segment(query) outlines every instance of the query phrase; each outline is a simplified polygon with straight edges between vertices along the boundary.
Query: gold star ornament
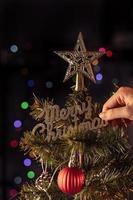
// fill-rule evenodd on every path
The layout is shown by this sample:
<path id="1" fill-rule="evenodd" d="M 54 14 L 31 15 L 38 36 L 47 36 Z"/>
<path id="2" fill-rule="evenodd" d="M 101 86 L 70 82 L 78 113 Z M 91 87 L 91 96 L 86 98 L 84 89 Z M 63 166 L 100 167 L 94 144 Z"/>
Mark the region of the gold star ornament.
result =
<path id="1" fill-rule="evenodd" d="M 55 53 L 65 60 L 65 61 L 69 63 L 68 69 L 67 69 L 65 77 L 63 82 L 64 82 L 71 78 L 72 76 L 76 75 L 76 81 L 75 90 L 77 91 L 81 91 L 85 90 L 84 79 L 85 76 L 93 82 L 96 83 L 95 77 L 93 71 L 93 65 L 97 65 L 98 63 L 98 59 L 104 55 L 105 54 L 104 52 L 94 51 L 87 51 L 84 43 L 82 33 L 79 33 L 77 41 L 75 47 L 73 51 L 55 51 Z"/>

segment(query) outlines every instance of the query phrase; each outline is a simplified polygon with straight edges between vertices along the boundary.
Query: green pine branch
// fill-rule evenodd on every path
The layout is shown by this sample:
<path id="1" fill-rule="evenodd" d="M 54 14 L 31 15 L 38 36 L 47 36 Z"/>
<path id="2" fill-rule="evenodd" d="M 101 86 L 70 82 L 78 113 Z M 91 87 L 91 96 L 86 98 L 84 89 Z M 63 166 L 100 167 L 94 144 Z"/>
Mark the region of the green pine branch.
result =
<path id="1" fill-rule="evenodd" d="M 18 198 L 18 199 L 23 200 L 34 200 L 32 199 L 39 200 L 58 200 L 56 199 L 61 200 L 72 200 L 72 197 L 71 197 L 67 195 L 66 195 L 59 190 L 56 183 L 54 182 L 53 182 L 49 190 L 45 192 L 43 189 L 41 190 L 40 190 L 33 184 L 28 184 L 28 183 L 22 186 L 21 192 L 19 193 Z M 47 188 L 46 187 L 46 185 L 45 182 L 43 186 L 42 184 L 42 188 Z"/>
<path id="2" fill-rule="evenodd" d="M 45 140 L 45 136 L 42 134 L 36 133 L 36 135 L 31 133 L 32 132 L 28 131 L 26 132 L 25 132 L 23 137 L 21 138 L 20 145 L 21 149 L 25 151 L 25 154 L 30 154 L 28 155 L 37 160 L 41 160 L 46 161 L 49 163 L 53 163 L 51 164 L 56 167 L 57 166 L 62 162 L 65 160 L 64 154 L 62 154 L 62 152 L 64 149 L 64 142 L 63 144 L 60 140 L 56 141 L 52 141 L 49 143 Z M 59 150 L 62 149 L 62 151 Z"/>
<path id="3" fill-rule="evenodd" d="M 74 127 L 72 131 L 67 131 L 63 136 L 63 137 L 55 141 L 52 140 L 48 143 L 46 140 L 46 135 L 38 132 L 34 134 L 30 131 L 25 132 L 23 137 L 20 142 L 20 147 L 33 158 L 39 161 L 47 161 L 48 165 L 52 163 L 53 168 L 58 167 L 62 162 L 66 161 L 67 162 L 60 167 L 61 168 L 68 164 L 72 151 L 76 156 L 81 158 L 82 165 L 79 166 L 83 168 L 86 177 L 85 184 L 83 190 L 78 194 L 73 197 L 67 196 L 60 191 L 57 186 L 56 180 L 57 176 L 56 175 L 51 185 L 48 190 L 48 195 L 44 190 L 40 190 L 33 184 L 25 184 L 22 188 L 20 195 L 20 200 L 29 200 L 33 199 L 38 200 L 68 200 L 66 199 L 75 200 L 104 200 L 102 199 L 111 200 L 127 200 L 128 191 L 133 190 L 133 156 L 131 152 L 131 146 L 129 145 L 127 137 L 122 133 L 126 131 L 125 130 L 124 126 L 120 127 L 113 127 L 110 123 L 109 125 L 98 130 L 88 131 L 80 131 Z M 43 123 L 45 119 L 45 110 L 50 106 L 54 106 L 53 101 L 46 101 L 38 100 L 35 96 L 35 101 L 33 105 L 31 114 L 34 119 Z M 70 94 L 66 104 L 66 106 L 79 105 L 83 102 L 88 95 L 87 92 L 73 92 L 73 94 Z M 101 109 L 101 104 L 93 102 L 92 108 L 92 118 L 96 117 Z M 56 127 L 64 125 L 68 127 L 72 122 L 71 117 L 68 119 L 63 121 L 53 122 Z M 83 115 L 80 115 L 78 123 L 81 121 L 86 121 Z M 46 188 L 46 182 L 44 182 L 43 188 Z"/>

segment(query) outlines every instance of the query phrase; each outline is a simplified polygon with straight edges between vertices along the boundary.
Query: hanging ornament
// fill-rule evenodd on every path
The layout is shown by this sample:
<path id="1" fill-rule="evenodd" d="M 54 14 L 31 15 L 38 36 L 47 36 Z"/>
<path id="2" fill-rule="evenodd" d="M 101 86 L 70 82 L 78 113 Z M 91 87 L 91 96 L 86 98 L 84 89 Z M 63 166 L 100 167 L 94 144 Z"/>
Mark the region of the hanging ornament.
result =
<path id="1" fill-rule="evenodd" d="M 59 173 L 57 178 L 57 182 L 58 186 L 62 192 L 66 193 L 67 194 L 73 195 L 80 192 L 83 187 L 85 179 L 85 176 L 82 170 L 76 167 L 66 167 L 62 169 Z"/>
<path id="2" fill-rule="evenodd" d="M 45 164 L 45 168 L 44 170 L 43 160 L 41 160 L 42 172 L 40 176 L 36 179 L 35 184 L 35 186 L 39 189 L 37 190 L 42 190 L 46 191 L 46 189 L 48 186 L 50 182 L 52 174 L 51 176 L 51 173 L 48 171 L 47 160 Z"/>
<path id="3" fill-rule="evenodd" d="M 38 190 L 42 191 L 46 192 L 45 193 L 48 198 L 48 200 L 51 200 L 51 196 L 48 192 L 49 186 L 50 188 L 51 177 L 51 173 L 48 172 L 48 169 L 47 160 L 45 164 L 45 170 L 44 167 L 43 160 L 40 160 L 42 168 L 42 174 L 37 178 L 35 182 L 35 186 Z"/>
<path id="4" fill-rule="evenodd" d="M 45 188 L 44 189 L 44 185 L 45 187 L 49 185 L 51 178 L 51 174 L 50 174 L 47 172 L 43 173 L 37 178 L 37 179 L 35 183 L 35 186 L 40 190 L 44 190 Z"/>

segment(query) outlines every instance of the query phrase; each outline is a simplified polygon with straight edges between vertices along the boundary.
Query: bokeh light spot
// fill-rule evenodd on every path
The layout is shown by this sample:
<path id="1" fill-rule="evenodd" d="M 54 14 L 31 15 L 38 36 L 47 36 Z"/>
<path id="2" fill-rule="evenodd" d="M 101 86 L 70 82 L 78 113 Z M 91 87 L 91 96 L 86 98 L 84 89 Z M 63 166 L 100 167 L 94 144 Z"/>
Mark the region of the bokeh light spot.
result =
<path id="1" fill-rule="evenodd" d="M 112 57 L 113 55 L 112 51 L 110 50 L 109 49 L 106 53 L 107 57 Z"/>
<path id="2" fill-rule="evenodd" d="M 99 52 L 101 52 L 105 53 L 106 51 L 107 50 L 103 47 L 101 47 L 100 49 L 99 47 Z"/>
<path id="3" fill-rule="evenodd" d="M 18 52 L 18 46 L 14 44 L 10 46 L 10 50 L 13 54 L 14 53 Z"/>
<path id="4" fill-rule="evenodd" d="M 99 81 L 101 81 L 103 79 L 103 75 L 100 73 L 99 72 L 96 76 L 96 80 Z"/>
<path id="5" fill-rule="evenodd" d="M 19 176 L 18 176 L 14 178 L 14 183 L 18 185 L 22 183 L 22 178 Z"/>
<path id="6" fill-rule="evenodd" d="M 25 101 L 21 103 L 21 108 L 25 110 L 28 109 L 29 105 L 29 103 Z"/>
<path id="7" fill-rule="evenodd" d="M 29 179 L 33 179 L 35 176 L 35 172 L 33 171 L 28 171 L 27 176 Z"/>
<path id="8" fill-rule="evenodd" d="M 16 128 L 20 128 L 22 126 L 22 122 L 19 120 L 15 120 L 14 123 L 14 127 Z"/>
<path id="9" fill-rule="evenodd" d="M 11 197 L 15 197 L 17 194 L 17 190 L 15 189 L 11 189 L 9 190 L 9 194 Z"/>
<path id="10" fill-rule="evenodd" d="M 23 162 L 26 167 L 27 167 L 31 166 L 31 162 L 32 164 L 31 159 L 26 158 L 26 160 L 25 158 Z"/>
<path id="11" fill-rule="evenodd" d="M 18 141 L 16 140 L 11 140 L 10 143 L 9 143 L 11 148 L 17 148 L 18 144 Z"/>

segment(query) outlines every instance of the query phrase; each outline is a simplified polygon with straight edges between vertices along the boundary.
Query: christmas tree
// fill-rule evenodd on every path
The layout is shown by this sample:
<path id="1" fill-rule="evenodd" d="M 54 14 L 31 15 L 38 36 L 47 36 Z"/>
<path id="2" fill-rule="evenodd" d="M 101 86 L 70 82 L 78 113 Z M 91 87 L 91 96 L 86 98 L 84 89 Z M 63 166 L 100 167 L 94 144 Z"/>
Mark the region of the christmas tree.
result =
<path id="1" fill-rule="evenodd" d="M 64 80 L 65 81 L 74 76 L 76 76 L 76 83 L 74 87 L 72 87 L 72 93 L 68 95 L 68 98 L 64 107 L 62 108 L 49 99 L 41 100 L 34 96 L 34 102 L 31 108 L 31 116 L 38 122 L 31 131 L 26 131 L 21 139 L 20 144 L 22 150 L 38 162 L 41 163 L 42 172 L 34 183 L 25 183 L 22 187 L 18 198 L 21 200 L 92 200 L 126 200 L 128 197 L 128 192 L 133 190 L 133 156 L 131 152 L 131 148 L 128 142 L 124 120 L 121 119 L 123 125 L 119 126 L 113 126 L 109 123 L 100 119 L 98 115 L 101 111 L 102 106 L 100 103 L 94 102 L 91 95 L 85 86 L 85 78 L 88 78 L 91 82 L 95 83 L 95 77 L 93 71 L 93 65 L 98 63 L 99 58 L 103 56 L 106 52 L 87 51 L 83 40 L 82 34 L 80 33 L 75 47 L 73 51 L 60 51 L 54 52 L 70 64 L 69 65 Z"/>

